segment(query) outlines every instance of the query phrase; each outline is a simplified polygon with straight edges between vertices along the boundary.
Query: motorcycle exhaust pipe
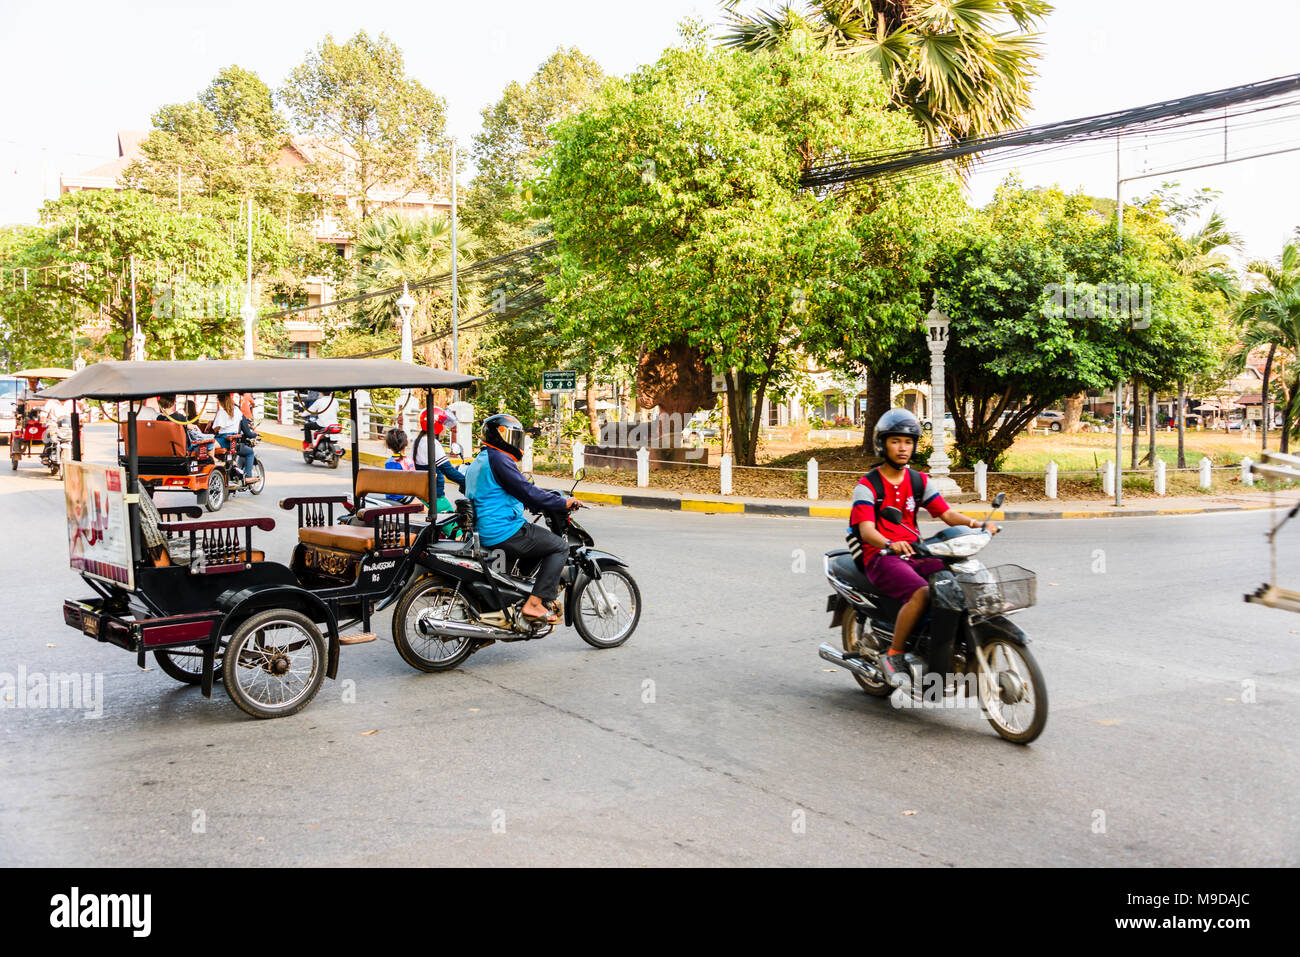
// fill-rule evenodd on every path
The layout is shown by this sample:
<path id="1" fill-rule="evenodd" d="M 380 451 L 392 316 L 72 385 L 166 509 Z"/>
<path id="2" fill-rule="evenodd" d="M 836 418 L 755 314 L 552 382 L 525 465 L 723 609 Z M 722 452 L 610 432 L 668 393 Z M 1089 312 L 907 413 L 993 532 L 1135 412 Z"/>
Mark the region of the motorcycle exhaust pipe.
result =
<path id="1" fill-rule="evenodd" d="M 879 683 L 885 680 L 883 673 L 872 664 L 862 659 L 846 659 L 842 650 L 824 642 L 818 649 L 819 657 L 874 683 Z"/>
<path id="2" fill-rule="evenodd" d="M 417 631 L 424 637 L 453 638 L 465 638 L 481 640 L 509 640 L 518 636 L 515 632 L 505 629 L 484 625 L 440 619 L 419 619 L 416 626 Z"/>

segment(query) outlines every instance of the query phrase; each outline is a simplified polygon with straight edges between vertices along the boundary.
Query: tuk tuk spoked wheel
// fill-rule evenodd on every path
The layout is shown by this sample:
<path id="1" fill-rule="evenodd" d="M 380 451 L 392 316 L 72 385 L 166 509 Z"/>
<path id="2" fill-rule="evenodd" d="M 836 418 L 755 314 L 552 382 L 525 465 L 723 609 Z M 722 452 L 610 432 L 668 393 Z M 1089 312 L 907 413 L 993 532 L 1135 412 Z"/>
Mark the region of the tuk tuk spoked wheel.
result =
<path id="1" fill-rule="evenodd" d="M 195 685 L 201 683 L 204 650 L 197 646 L 184 646 L 165 650 L 154 651 L 154 657 L 161 670 L 170 677 L 183 683 Z M 218 649 L 214 670 L 214 680 L 222 679 L 222 651 Z"/>
<path id="2" fill-rule="evenodd" d="M 228 694 L 240 709 L 256 718 L 275 718 L 294 714 L 304 708 L 316 695 L 325 676 L 327 649 L 325 640 L 314 623 L 299 611 L 276 607 L 259 613 L 242 622 L 231 637 L 223 658 L 222 677 Z"/>
<path id="3" fill-rule="evenodd" d="M 225 473 L 221 468 L 214 467 L 208 475 L 206 490 L 200 494 L 201 503 L 208 511 L 213 512 L 220 510 L 225 503 L 227 495 L 227 489 Z"/>

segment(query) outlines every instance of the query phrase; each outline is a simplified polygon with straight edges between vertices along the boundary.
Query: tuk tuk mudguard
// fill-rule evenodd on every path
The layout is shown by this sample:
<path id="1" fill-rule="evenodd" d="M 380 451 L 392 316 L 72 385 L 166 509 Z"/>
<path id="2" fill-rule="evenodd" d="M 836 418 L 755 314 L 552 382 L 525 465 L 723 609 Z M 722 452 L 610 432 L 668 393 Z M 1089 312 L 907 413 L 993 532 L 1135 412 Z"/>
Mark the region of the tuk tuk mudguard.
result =
<path id="1" fill-rule="evenodd" d="M 313 593 L 298 586 L 284 585 L 255 585 L 218 598 L 218 608 L 228 609 L 217 630 L 217 636 L 231 633 L 239 622 L 266 608 L 285 607 L 300 611 L 316 622 L 322 620 L 326 623 L 328 638 L 328 657 L 326 675 L 331 679 L 336 678 L 340 651 L 339 636 L 336 618 L 324 601 Z"/>

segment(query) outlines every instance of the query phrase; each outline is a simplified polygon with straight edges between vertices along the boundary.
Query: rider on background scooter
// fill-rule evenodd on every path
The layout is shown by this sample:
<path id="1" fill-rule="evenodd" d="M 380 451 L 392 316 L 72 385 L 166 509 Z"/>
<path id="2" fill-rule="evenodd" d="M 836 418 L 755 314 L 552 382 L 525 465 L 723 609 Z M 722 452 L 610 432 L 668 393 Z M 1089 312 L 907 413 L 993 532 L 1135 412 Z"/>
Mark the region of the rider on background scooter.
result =
<path id="1" fill-rule="evenodd" d="M 559 581 L 568 553 L 568 542 L 545 527 L 524 521 L 524 507 L 538 513 L 563 511 L 580 507 L 582 502 L 535 486 L 520 471 L 518 462 L 522 454 L 525 431 L 518 419 L 508 414 L 495 414 L 484 419 L 481 434 L 482 449 L 466 471 L 466 496 L 474 504 L 476 529 L 483 547 L 500 548 L 509 558 L 541 560 L 532 592 L 520 611 L 527 620 L 554 623 L 559 620 L 552 605 L 558 593 Z"/>
<path id="2" fill-rule="evenodd" d="M 315 390 L 310 390 L 300 394 L 304 411 L 304 449 L 310 448 L 314 439 L 313 433 L 324 430 L 329 426 L 338 425 L 338 404 L 333 394 L 324 394 Z M 316 417 L 314 423 L 309 420 L 312 415 Z"/>
<path id="3" fill-rule="evenodd" d="M 875 451 L 884 460 L 860 479 L 855 488 L 850 517 L 849 544 L 874 588 L 903 604 L 896 618 L 890 650 L 879 661 L 887 680 L 896 686 L 908 679 L 904 655 L 906 640 L 926 612 L 929 596 L 928 578 L 945 567 L 940 559 L 915 557 L 912 543 L 920 539 L 916 521 L 917 507 L 922 506 L 947 525 L 983 528 L 996 535 L 997 527 L 992 521 L 980 523 L 950 508 L 929 482 L 927 474 L 907 468 L 923 431 L 920 423 L 912 413 L 904 409 L 890 409 L 877 421 L 873 435 Z M 901 525 L 880 517 L 880 511 L 892 505 L 903 515 Z"/>

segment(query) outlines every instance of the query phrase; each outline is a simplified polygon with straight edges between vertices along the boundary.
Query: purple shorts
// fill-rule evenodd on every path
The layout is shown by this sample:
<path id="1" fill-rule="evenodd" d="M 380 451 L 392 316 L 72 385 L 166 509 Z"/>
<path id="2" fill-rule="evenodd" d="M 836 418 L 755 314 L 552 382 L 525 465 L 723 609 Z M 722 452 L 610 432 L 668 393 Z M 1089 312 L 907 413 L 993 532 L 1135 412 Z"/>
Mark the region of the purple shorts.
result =
<path id="1" fill-rule="evenodd" d="M 882 552 L 873 557 L 866 567 L 866 576 L 873 586 L 882 593 L 901 602 L 907 602 L 918 589 L 928 587 L 928 577 L 944 568 L 943 560 L 936 558 L 915 558 L 908 560 L 896 555 L 887 555 Z"/>

